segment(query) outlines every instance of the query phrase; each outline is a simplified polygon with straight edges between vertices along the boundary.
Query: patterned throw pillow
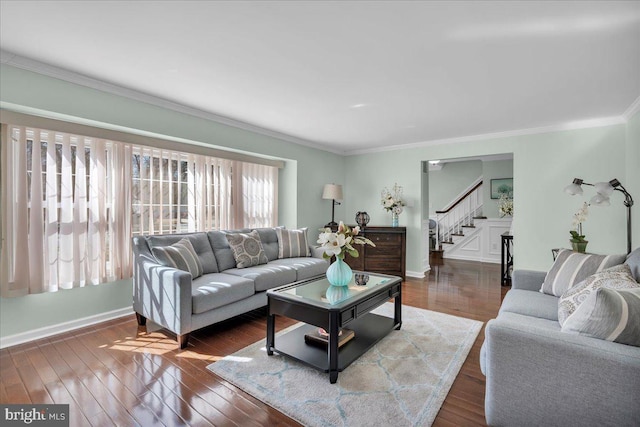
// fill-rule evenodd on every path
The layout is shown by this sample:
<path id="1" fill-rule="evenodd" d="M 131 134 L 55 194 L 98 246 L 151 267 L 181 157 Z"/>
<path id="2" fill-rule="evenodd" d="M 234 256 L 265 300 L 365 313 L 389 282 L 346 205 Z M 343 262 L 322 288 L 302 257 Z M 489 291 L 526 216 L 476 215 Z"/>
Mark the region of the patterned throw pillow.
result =
<path id="1" fill-rule="evenodd" d="M 618 290 L 605 288 L 601 288 L 590 294 L 587 298 L 577 309 L 573 315 L 568 318 L 562 328 L 562 332 L 568 332 L 640 347 L 640 288 Z"/>
<path id="2" fill-rule="evenodd" d="M 298 230 L 289 230 L 282 228 L 277 228 L 276 231 L 277 234 L 279 247 L 278 258 L 306 257 L 309 256 L 309 246 L 307 236 L 307 228 L 303 228 Z"/>
<path id="3" fill-rule="evenodd" d="M 626 255 L 600 255 L 579 253 L 564 249 L 559 252 L 553 265 L 546 276 L 540 292 L 559 297 L 567 290 L 595 273 L 624 262 Z"/>
<path id="4" fill-rule="evenodd" d="M 589 277 L 575 286 L 570 288 L 561 295 L 558 305 L 558 318 L 560 325 L 563 325 L 566 319 L 574 313 L 578 307 L 588 296 L 599 288 L 618 289 L 624 289 L 640 287 L 631 274 L 629 266 L 625 264 L 621 264 L 604 270 Z"/>
<path id="5" fill-rule="evenodd" d="M 152 252 L 160 264 L 182 270 L 191 273 L 193 279 L 200 277 L 203 273 L 203 267 L 192 244 L 187 238 L 184 238 L 179 241 L 169 246 L 160 247 L 162 246 L 152 247 Z"/>
<path id="6" fill-rule="evenodd" d="M 267 263 L 268 259 L 264 251 L 258 232 L 254 230 L 249 233 L 241 233 L 227 234 L 226 236 L 233 253 L 236 263 L 236 268 L 244 268 Z"/>

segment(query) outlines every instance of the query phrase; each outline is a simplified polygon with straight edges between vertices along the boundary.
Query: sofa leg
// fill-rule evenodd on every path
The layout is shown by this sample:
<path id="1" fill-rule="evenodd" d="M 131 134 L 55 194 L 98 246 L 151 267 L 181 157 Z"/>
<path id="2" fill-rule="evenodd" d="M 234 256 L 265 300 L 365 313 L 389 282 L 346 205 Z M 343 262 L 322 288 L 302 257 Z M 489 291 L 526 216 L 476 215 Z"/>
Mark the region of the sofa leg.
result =
<path id="1" fill-rule="evenodd" d="M 136 312 L 136 316 L 137 322 L 139 326 L 145 326 L 146 324 L 146 317 L 145 317 L 140 314 Z"/>
<path id="2" fill-rule="evenodd" d="M 177 339 L 180 349 L 185 349 L 187 346 L 188 345 L 189 333 L 188 333 L 181 335 L 177 335 Z"/>

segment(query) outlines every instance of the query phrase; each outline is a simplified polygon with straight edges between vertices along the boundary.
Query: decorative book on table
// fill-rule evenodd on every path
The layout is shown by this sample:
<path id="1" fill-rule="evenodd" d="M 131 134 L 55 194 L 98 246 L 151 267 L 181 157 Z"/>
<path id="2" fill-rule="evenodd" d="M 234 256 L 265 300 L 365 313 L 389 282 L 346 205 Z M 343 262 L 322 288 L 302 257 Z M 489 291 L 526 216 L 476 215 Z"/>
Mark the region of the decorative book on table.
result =
<path id="1" fill-rule="evenodd" d="M 328 344 L 329 335 L 323 330 L 325 329 L 319 328 L 308 334 L 305 334 L 304 338 L 306 343 L 326 347 Z M 342 329 L 339 334 L 338 345 L 339 349 L 341 347 L 355 337 L 355 331 L 348 329 Z"/>

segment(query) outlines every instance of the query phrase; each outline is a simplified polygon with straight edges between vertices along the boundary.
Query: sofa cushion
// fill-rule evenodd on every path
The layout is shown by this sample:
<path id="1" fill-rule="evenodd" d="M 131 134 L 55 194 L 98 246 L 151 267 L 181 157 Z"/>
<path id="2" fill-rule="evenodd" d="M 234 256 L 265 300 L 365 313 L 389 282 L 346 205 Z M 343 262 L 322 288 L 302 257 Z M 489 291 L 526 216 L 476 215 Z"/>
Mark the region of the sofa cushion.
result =
<path id="1" fill-rule="evenodd" d="M 625 264 L 629 265 L 632 274 L 637 282 L 640 282 L 640 247 L 637 248 L 628 255 L 626 259 Z"/>
<path id="2" fill-rule="evenodd" d="M 625 261 L 626 255 L 600 255 L 579 253 L 564 249 L 559 252 L 553 265 L 546 276 L 540 292 L 559 297 L 568 289 L 578 283 L 595 273 L 615 265 L 620 264 Z"/>
<path id="3" fill-rule="evenodd" d="M 228 269 L 237 267 L 233 253 L 226 237 L 227 233 L 223 231 L 209 231 L 207 235 L 215 256 L 218 266 L 219 271 L 222 272 Z"/>
<path id="4" fill-rule="evenodd" d="M 558 319 L 558 298 L 550 295 L 542 294 L 538 292 L 526 290 L 512 289 L 506 294 L 499 311 L 500 313 L 509 312 L 534 317 L 557 321 Z"/>
<path id="5" fill-rule="evenodd" d="M 630 267 L 626 264 L 621 264 L 596 273 L 575 286 L 570 288 L 561 295 L 558 305 L 558 319 L 560 324 L 563 325 L 565 321 L 591 293 L 602 287 L 610 289 L 616 289 L 635 288 L 640 286 L 631 274 Z"/>
<path id="6" fill-rule="evenodd" d="M 291 267 L 296 271 L 296 281 L 304 280 L 307 279 L 325 274 L 329 265 L 328 261 L 320 258 L 306 257 L 301 257 L 297 258 L 288 258 L 275 260 L 270 262 L 269 265 L 275 265 Z"/>
<path id="7" fill-rule="evenodd" d="M 262 264 L 266 264 L 268 260 L 264 252 L 258 232 L 254 230 L 249 233 L 241 233 L 227 234 L 226 237 L 233 253 L 237 268 L 245 268 Z"/>
<path id="8" fill-rule="evenodd" d="M 188 272 L 192 275 L 192 279 L 200 277 L 203 273 L 203 268 L 197 255 L 189 239 L 183 238 L 170 246 L 158 246 L 152 248 L 152 252 L 160 264 Z"/>
<path id="9" fill-rule="evenodd" d="M 273 261 L 272 263 L 244 268 L 235 268 L 224 271 L 225 273 L 242 277 L 253 281 L 256 292 L 262 291 L 294 282 L 296 281 L 297 274 L 295 269 L 289 266 L 275 265 Z"/>
<path id="10" fill-rule="evenodd" d="M 192 281 L 192 311 L 194 314 L 203 313 L 215 308 L 221 307 L 248 297 L 254 294 L 254 284 L 252 280 L 224 273 L 212 273 L 200 277 Z"/>
<path id="11" fill-rule="evenodd" d="M 640 347 L 640 288 L 626 289 L 611 289 L 602 287 L 590 294 L 571 316 L 569 316 L 562 327 L 563 331 Z"/>
<path id="12" fill-rule="evenodd" d="M 265 253 L 269 262 L 278 258 L 278 241 L 277 230 L 284 227 L 279 227 L 275 228 L 258 228 L 254 229 L 258 232 Z"/>
<path id="13" fill-rule="evenodd" d="M 188 238 L 197 254 L 203 269 L 203 274 L 218 272 L 218 265 L 213 250 L 205 232 L 198 232 L 196 233 L 184 233 L 178 234 L 156 235 L 147 236 L 147 240 L 150 248 L 159 247 L 168 246 L 173 244 L 184 238 Z"/>
<path id="14" fill-rule="evenodd" d="M 288 258 L 307 257 L 310 255 L 309 250 L 309 245 L 307 235 L 307 227 L 296 230 L 289 230 L 281 228 L 276 230 L 278 241 L 278 259 Z"/>

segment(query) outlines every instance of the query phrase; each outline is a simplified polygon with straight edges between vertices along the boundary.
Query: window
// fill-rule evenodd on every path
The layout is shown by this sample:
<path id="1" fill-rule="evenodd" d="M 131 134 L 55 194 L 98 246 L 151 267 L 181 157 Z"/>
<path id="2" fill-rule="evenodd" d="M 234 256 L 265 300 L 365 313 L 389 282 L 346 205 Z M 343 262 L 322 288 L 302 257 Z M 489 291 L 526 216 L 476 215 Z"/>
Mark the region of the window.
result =
<path id="1" fill-rule="evenodd" d="M 3 125 L 2 170 L 3 199 L 2 204 L 4 245 L 2 252 L 2 296 L 13 296 L 101 283 L 131 277 L 131 235 L 136 234 L 161 234 L 247 227 L 274 226 L 277 221 L 277 182 L 278 172 L 276 167 L 161 149 L 20 126 Z"/>

